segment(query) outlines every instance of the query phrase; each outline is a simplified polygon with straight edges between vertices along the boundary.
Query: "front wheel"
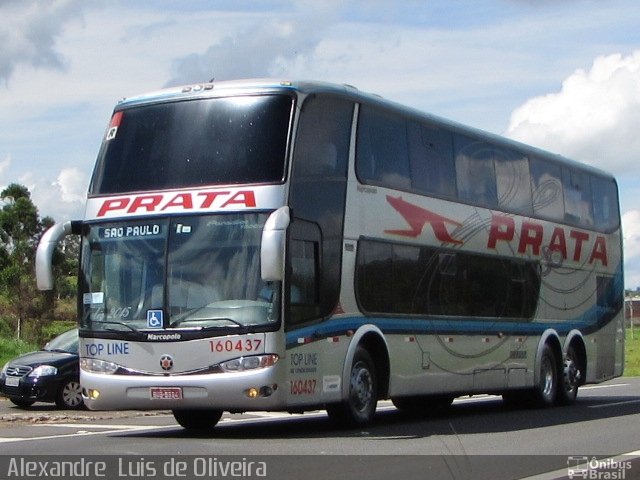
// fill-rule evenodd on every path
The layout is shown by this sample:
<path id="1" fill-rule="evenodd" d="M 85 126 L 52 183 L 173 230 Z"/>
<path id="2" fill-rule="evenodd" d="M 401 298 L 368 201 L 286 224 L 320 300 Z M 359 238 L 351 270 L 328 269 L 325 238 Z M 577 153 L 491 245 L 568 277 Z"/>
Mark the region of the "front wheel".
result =
<path id="1" fill-rule="evenodd" d="M 221 410 L 172 410 L 175 420 L 185 429 L 196 432 L 207 432 L 212 430 L 221 418 L 223 411 Z"/>
<path id="2" fill-rule="evenodd" d="M 78 378 L 71 378 L 71 379 L 65 380 L 59 388 L 55 402 L 59 408 L 72 409 L 80 409 L 85 405 L 82 396 L 82 389 Z"/>
<path id="3" fill-rule="evenodd" d="M 362 426 L 371 422 L 375 414 L 377 402 L 378 387 L 374 363 L 368 351 L 359 346 L 354 355 L 350 376 L 349 389 L 347 399 L 339 404 L 331 405 L 327 406 L 327 412 L 332 420 L 341 425 L 349 427 Z"/>
<path id="4" fill-rule="evenodd" d="M 10 401 L 15 405 L 21 408 L 27 408 L 31 406 L 36 402 L 31 400 L 26 400 L 14 398 L 10 398 Z"/>

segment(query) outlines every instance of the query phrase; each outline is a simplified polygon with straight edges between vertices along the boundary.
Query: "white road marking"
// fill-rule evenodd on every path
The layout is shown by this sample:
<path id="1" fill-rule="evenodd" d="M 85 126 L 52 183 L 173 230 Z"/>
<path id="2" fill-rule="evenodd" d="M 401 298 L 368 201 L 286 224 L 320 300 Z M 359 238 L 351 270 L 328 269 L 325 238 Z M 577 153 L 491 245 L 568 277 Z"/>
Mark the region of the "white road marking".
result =
<path id="1" fill-rule="evenodd" d="M 588 408 L 600 408 L 616 406 L 630 404 L 636 403 L 640 403 L 640 399 L 636 399 L 634 400 L 621 401 L 617 402 L 607 403 L 595 405 L 589 405 Z"/>
<path id="2" fill-rule="evenodd" d="M 618 384 L 597 385 L 593 385 L 585 386 L 580 387 L 580 390 L 587 390 L 602 389 L 618 387 L 626 387 L 631 385 L 627 383 L 620 383 Z"/>

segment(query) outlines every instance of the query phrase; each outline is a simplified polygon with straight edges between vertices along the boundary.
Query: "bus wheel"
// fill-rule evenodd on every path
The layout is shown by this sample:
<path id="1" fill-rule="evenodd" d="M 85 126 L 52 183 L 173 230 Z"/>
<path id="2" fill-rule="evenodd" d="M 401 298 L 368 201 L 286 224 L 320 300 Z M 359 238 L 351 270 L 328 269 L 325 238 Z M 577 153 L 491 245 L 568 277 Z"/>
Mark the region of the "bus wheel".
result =
<path id="1" fill-rule="evenodd" d="M 558 404 L 567 405 L 574 403 L 576 399 L 579 387 L 582 383 L 582 373 L 580 358 L 576 350 L 572 344 L 568 349 L 565 357 L 563 369 L 563 383 L 558 390 Z"/>
<path id="2" fill-rule="evenodd" d="M 172 410 L 175 420 L 184 428 L 191 431 L 200 432 L 207 432 L 212 430 L 221 418 L 222 414 L 222 410 Z"/>
<path id="3" fill-rule="evenodd" d="M 341 403 L 327 406 L 327 412 L 332 421 L 344 426 L 352 427 L 365 425 L 371 422 L 375 413 L 377 402 L 377 382 L 373 360 L 368 352 L 363 347 L 358 347 L 355 353 L 351 369 L 350 378 L 349 390 L 347 399 Z"/>
<path id="4" fill-rule="evenodd" d="M 558 384 L 559 374 L 557 366 L 556 357 L 553 351 L 549 345 L 545 344 L 543 348 L 539 368 L 539 379 L 538 384 L 534 389 L 534 398 L 535 406 L 541 407 L 545 407 L 553 405 L 556 399 L 558 388 Z"/>

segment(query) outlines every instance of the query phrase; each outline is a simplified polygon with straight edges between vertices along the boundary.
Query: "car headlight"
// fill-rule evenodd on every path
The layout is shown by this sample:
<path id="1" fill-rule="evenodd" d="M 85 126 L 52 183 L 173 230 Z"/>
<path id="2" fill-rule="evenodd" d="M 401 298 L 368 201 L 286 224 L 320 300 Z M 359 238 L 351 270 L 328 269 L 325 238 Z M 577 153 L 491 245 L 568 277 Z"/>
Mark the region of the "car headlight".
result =
<path id="1" fill-rule="evenodd" d="M 115 363 L 97 359 L 89 358 L 82 358 L 80 361 L 80 368 L 85 371 L 94 373 L 111 374 L 115 373 L 119 369 L 119 365 L 115 364 Z"/>
<path id="2" fill-rule="evenodd" d="M 224 362 L 219 365 L 224 372 L 233 372 L 250 370 L 269 367 L 275 364 L 278 360 L 278 355 L 272 354 L 267 355 L 261 355 L 241 357 Z"/>
<path id="3" fill-rule="evenodd" d="M 6 372 L 9 366 L 9 363 L 11 362 L 7 362 L 3 367 L 1 371 L 2 376 L 3 375 L 6 375 Z"/>
<path id="4" fill-rule="evenodd" d="M 40 365 L 30 372 L 27 377 L 35 377 L 52 376 L 57 374 L 57 368 L 53 366 L 47 365 Z"/>

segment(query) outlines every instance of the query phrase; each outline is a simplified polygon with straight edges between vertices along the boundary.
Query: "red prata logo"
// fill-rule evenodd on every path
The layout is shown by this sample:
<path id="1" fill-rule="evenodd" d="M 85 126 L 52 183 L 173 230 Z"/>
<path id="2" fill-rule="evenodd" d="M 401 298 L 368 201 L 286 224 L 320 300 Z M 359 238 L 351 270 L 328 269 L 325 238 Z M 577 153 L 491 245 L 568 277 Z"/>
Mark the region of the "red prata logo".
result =
<path id="1" fill-rule="evenodd" d="M 545 236 L 545 228 L 543 224 L 530 220 L 523 220 L 518 229 L 513 216 L 492 214 L 486 249 L 495 250 L 500 242 L 505 242 L 515 247 L 518 253 L 536 256 L 552 253 L 556 253 L 561 256 L 562 260 L 571 260 L 577 263 L 586 261 L 589 265 L 599 260 L 602 266 L 608 266 L 607 244 L 605 236 L 582 231 L 560 226 L 554 226 L 550 236 Z M 407 230 L 385 230 L 385 233 L 416 238 L 421 234 L 427 224 L 431 227 L 436 238 L 442 243 L 463 244 L 464 242 L 453 237 L 447 228 L 447 224 L 460 227 L 462 223 L 435 213 L 431 211 L 405 201 L 400 197 L 386 196 L 387 200 L 392 207 L 399 212 L 411 228 Z"/>
<path id="2" fill-rule="evenodd" d="M 115 197 L 104 200 L 97 213 L 97 217 L 103 217 L 113 214 L 143 214 L 176 211 L 205 210 L 217 208 L 221 209 L 238 207 L 245 208 L 253 208 L 257 207 L 255 194 L 254 190 L 241 190 L 237 191 L 205 191 L 156 194 L 143 194 L 131 196 Z"/>
<path id="3" fill-rule="evenodd" d="M 387 200 L 394 209 L 398 211 L 409 225 L 412 228 L 408 230 L 385 230 L 385 233 L 417 238 L 422 232 L 426 224 L 430 225 L 437 239 L 443 243 L 464 244 L 461 240 L 456 239 L 451 236 L 447 229 L 446 224 L 450 224 L 458 227 L 463 225 L 456 221 L 440 215 L 405 201 L 401 197 L 395 198 L 391 196 L 386 196 Z"/>

